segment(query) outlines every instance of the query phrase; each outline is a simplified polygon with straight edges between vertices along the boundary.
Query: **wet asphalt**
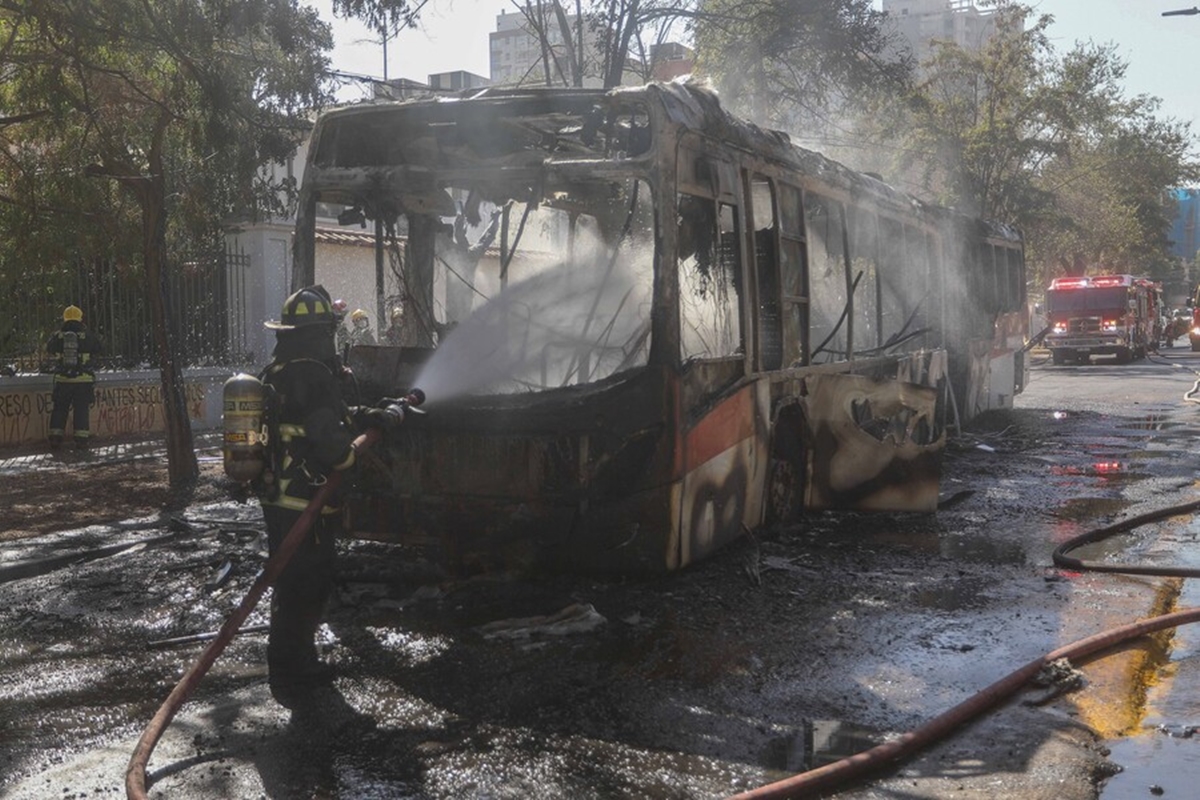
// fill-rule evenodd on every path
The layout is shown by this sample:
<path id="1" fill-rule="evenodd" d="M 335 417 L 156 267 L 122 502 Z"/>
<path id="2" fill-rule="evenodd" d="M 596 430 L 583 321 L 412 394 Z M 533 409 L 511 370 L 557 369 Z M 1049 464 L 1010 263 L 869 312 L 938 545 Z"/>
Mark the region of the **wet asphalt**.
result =
<path id="1" fill-rule="evenodd" d="M 720 798 L 774 781 L 908 731 L 1052 648 L 1118 624 L 1193 601 L 1191 584 L 1166 579 L 1063 573 L 1051 564 L 1052 549 L 1072 535 L 1135 514 L 1196 499 L 1195 406 L 1184 400 L 1200 362 L 1184 352 L 1124 367 L 1038 367 L 1015 411 L 987 416 L 947 448 L 942 509 L 934 515 L 821 514 L 782 530 L 760 532 L 697 567 L 654 580 L 511 574 L 452 577 L 419 552 L 375 542 L 342 543 L 338 593 L 322 633 L 324 655 L 339 668 L 334 686 L 294 713 L 275 705 L 267 692 L 261 631 L 236 638 L 168 729 L 150 762 L 151 798 Z M 205 644 L 169 640 L 217 629 L 251 584 L 265 556 L 258 507 L 232 501 L 188 509 L 178 520 L 131 520 L 12 543 L 0 558 L 0 798 L 124 796 L 124 769 L 142 729 Z M 1153 785 L 1178 797 L 1171 759 L 1190 758 L 1196 706 L 1189 689 L 1200 633 L 1186 630 L 1172 641 L 1134 645 L 1082 666 L 1084 687 L 1034 686 L 915 757 L 829 795 L 848 798 L 1147 797 Z M 1087 557 L 1178 559 L 1198 535 L 1190 519 L 1174 520 L 1089 549 Z M 265 624 L 265 604 L 246 623 Z"/>

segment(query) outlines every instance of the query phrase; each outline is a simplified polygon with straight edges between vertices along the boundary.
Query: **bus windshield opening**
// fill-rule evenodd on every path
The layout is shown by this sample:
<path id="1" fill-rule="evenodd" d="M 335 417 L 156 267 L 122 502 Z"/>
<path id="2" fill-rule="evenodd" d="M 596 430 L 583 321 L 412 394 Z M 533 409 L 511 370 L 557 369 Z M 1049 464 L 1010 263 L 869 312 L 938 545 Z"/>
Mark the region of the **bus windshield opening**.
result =
<path id="1" fill-rule="evenodd" d="M 400 206 L 398 215 L 386 220 L 386 281 L 396 289 L 389 299 L 389 345 L 449 350 L 438 357 L 455 363 L 456 393 L 515 393 L 591 383 L 646 363 L 649 345 L 653 252 L 653 203 L 647 183 L 633 179 L 557 183 L 534 190 L 524 181 L 504 192 L 502 181 L 459 181 L 436 181 L 436 191 L 420 190 L 422 198 L 437 197 L 436 208 L 415 201 L 402 183 L 388 199 L 364 198 L 360 208 Z"/>

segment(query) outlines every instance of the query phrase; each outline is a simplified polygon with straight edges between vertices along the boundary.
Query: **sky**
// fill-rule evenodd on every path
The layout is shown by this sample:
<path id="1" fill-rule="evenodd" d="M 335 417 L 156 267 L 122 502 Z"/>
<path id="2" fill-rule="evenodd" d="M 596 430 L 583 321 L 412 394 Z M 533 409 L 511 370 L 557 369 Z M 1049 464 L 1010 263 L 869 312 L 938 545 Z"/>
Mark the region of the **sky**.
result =
<path id="1" fill-rule="evenodd" d="M 1040 13 L 1055 17 L 1049 33 L 1059 53 L 1066 53 L 1078 40 L 1115 45 L 1118 53 L 1128 64 L 1124 87 L 1128 96 L 1147 94 L 1162 99 L 1160 115 L 1191 122 L 1196 133 L 1200 134 L 1200 78 L 1195 75 L 1200 63 L 1200 15 L 1163 17 L 1163 11 L 1193 8 L 1197 0 L 1026 0 Z M 488 34 L 495 30 L 495 18 L 502 10 L 517 14 L 513 0 L 428 0 L 419 29 L 403 32 L 388 45 L 387 76 L 426 81 L 428 74 L 461 69 L 487 77 L 489 71 Z M 322 17 L 334 24 L 336 44 L 332 57 L 335 70 L 383 77 L 383 48 L 362 25 L 333 18 L 329 0 L 310 0 Z"/>

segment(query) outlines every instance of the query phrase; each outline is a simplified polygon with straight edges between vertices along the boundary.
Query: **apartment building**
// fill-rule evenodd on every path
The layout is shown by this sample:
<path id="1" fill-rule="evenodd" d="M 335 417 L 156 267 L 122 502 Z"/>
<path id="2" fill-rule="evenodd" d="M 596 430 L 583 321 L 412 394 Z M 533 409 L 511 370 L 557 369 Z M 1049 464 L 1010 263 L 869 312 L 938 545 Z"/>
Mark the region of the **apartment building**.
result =
<path id="1" fill-rule="evenodd" d="M 997 31 L 995 9 L 981 7 L 972 0 L 883 0 L 882 8 L 921 64 L 933 54 L 933 41 L 949 41 L 965 49 L 980 49 Z"/>

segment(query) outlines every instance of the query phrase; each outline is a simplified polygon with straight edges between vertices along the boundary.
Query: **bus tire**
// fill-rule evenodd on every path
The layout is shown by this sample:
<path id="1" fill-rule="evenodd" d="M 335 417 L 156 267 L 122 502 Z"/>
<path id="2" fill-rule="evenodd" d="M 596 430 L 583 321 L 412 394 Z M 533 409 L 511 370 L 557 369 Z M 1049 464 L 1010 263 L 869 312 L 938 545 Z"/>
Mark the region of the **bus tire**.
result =
<path id="1" fill-rule="evenodd" d="M 1121 348 L 1117 351 L 1116 358 L 1116 362 L 1119 364 L 1127 364 L 1132 360 L 1133 354 L 1129 348 Z"/>
<path id="2" fill-rule="evenodd" d="M 803 509 L 807 475 L 807 451 L 803 432 L 806 428 L 802 411 L 794 406 L 783 410 L 775 421 L 764 498 L 764 521 L 767 526 L 786 524 L 796 521 Z"/>
<path id="3" fill-rule="evenodd" d="M 771 459 L 767 484 L 766 511 L 766 525 L 788 524 L 795 521 L 799 516 L 802 506 L 803 484 L 801 468 L 790 458 L 776 457 Z"/>

